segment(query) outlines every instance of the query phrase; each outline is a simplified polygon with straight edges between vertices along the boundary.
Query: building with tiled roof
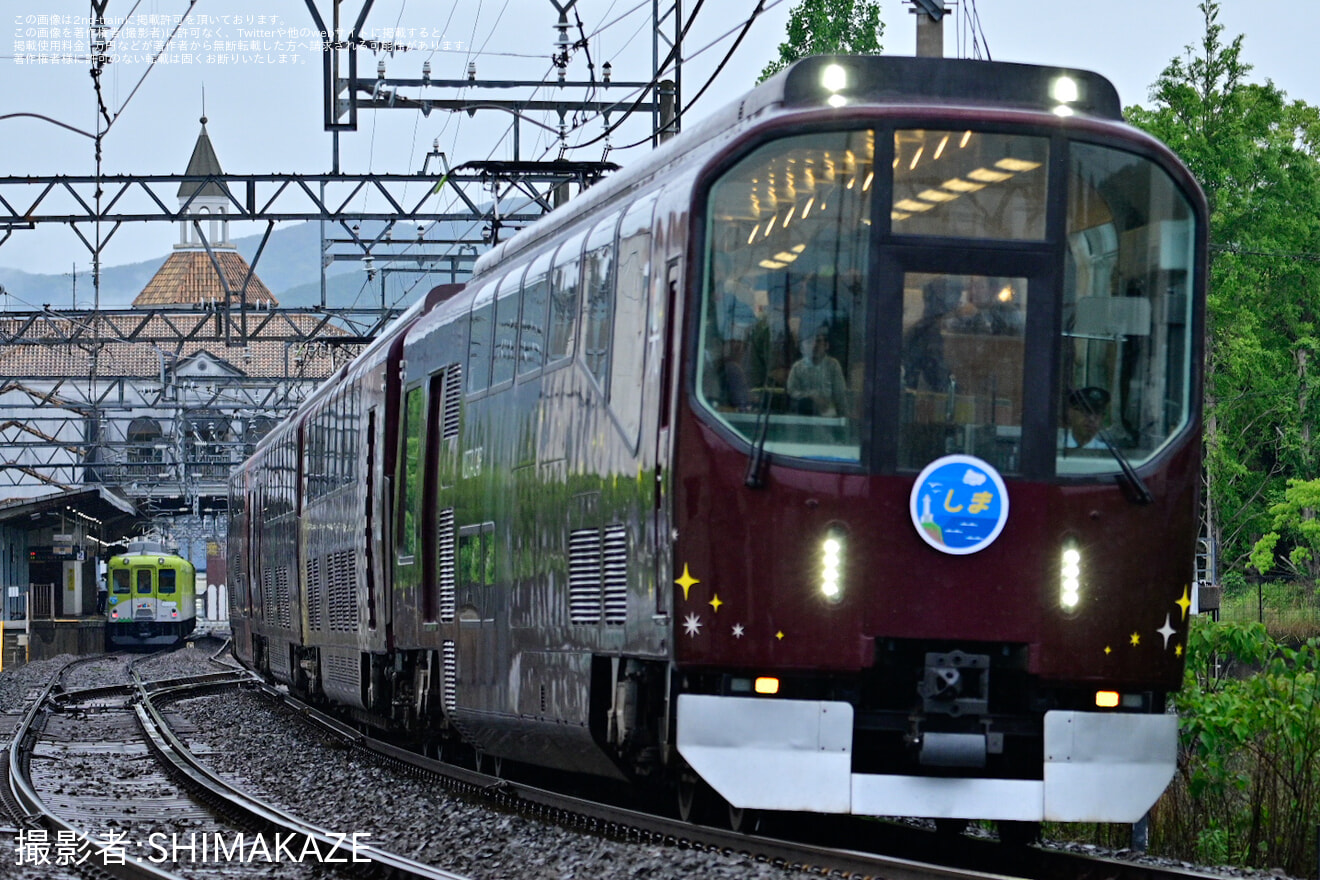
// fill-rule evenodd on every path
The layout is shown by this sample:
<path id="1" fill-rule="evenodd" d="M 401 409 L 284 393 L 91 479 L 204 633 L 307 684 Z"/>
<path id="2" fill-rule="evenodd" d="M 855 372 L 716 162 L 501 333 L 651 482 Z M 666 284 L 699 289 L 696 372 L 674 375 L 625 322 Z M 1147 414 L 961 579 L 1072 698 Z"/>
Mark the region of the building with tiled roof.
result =
<path id="1" fill-rule="evenodd" d="M 90 482 L 120 485 L 132 499 L 197 508 L 199 497 L 222 506 L 229 471 L 276 422 L 345 361 L 349 353 L 339 346 L 288 342 L 290 337 L 333 336 L 343 332 L 312 315 L 288 313 L 275 322 L 262 321 L 279 303 L 230 240 L 227 215 L 232 203 L 222 180 L 183 182 L 177 197 L 187 214 L 171 254 L 127 310 L 65 317 L 54 314 L 45 327 L 49 343 L 0 346 L 0 403 L 11 416 L 0 422 L 0 467 L 20 484 L 0 488 L 0 497 L 26 497 Z M 186 174 L 199 177 L 223 175 L 204 119 Z M 244 309 L 248 336 L 235 339 L 218 331 Z M 38 338 L 42 329 L 26 327 L 23 337 Z"/>
<path id="2" fill-rule="evenodd" d="M 250 265 L 232 246 L 213 246 L 214 256 L 222 274 L 218 274 L 209 254 L 203 249 L 180 250 L 178 244 L 175 249 L 133 302 L 135 308 L 177 307 L 182 309 L 195 308 L 199 305 L 222 303 L 227 299 L 237 302 L 245 298 L 248 306 L 271 307 L 278 304 L 275 297 L 254 272 L 249 280 Z"/>

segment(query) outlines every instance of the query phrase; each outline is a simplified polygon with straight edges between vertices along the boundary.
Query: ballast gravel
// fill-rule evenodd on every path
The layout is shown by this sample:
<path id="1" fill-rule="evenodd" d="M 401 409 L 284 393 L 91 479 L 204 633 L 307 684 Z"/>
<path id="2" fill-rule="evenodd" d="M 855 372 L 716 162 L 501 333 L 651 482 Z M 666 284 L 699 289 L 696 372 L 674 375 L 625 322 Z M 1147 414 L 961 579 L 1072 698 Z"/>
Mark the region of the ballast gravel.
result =
<path id="1" fill-rule="evenodd" d="M 171 708 L 196 728 L 192 742 L 203 741 L 213 752 L 207 759 L 213 769 L 261 797 L 337 833 L 366 835 L 372 844 L 477 880 L 536 880 L 610 877 L 660 880 L 697 877 L 734 880 L 799 876 L 792 872 L 745 858 L 662 846 L 619 842 L 510 814 L 469 801 L 434 784 L 398 774 L 346 750 L 329 745 L 254 695 L 233 692 L 176 702 Z"/>
<path id="2" fill-rule="evenodd" d="M 212 753 L 206 758 L 214 769 L 256 795 L 335 832 L 350 835 L 473 879 L 585 880 L 602 876 L 654 880 L 684 880 L 696 876 L 718 880 L 776 880 L 801 874 L 743 858 L 650 844 L 624 843 L 502 812 L 392 770 L 328 743 L 254 694 L 228 692 L 174 703 L 171 708 L 193 728 L 186 738 Z M 134 659 L 143 679 L 184 677 L 218 670 L 210 658 L 218 643 L 202 640 L 194 647 L 144 659 L 115 654 L 76 668 L 66 677 L 66 688 L 92 687 L 124 681 L 126 663 Z M 0 713 L 6 713 L 5 743 L 12 737 L 12 725 L 28 701 L 70 657 L 63 656 L 0 672 Z M 1248 880 L 1296 880 L 1281 871 L 1202 866 L 1123 850 L 1109 850 L 1085 844 L 1047 842 L 1045 846 L 1077 853 Z M 58 866 L 16 866 L 16 840 L 12 827 L 0 832 L 0 877 L 22 880 L 72 880 L 76 875 Z"/>

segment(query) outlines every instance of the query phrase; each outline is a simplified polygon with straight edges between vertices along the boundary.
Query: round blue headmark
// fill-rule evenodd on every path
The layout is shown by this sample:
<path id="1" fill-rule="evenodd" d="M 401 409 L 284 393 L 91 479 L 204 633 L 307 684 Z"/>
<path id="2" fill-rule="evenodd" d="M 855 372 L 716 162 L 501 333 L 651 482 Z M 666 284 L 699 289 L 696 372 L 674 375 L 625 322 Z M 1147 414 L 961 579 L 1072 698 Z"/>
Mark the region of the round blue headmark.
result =
<path id="1" fill-rule="evenodd" d="M 1003 479 L 993 466 L 974 456 L 957 454 L 942 457 L 930 463 L 919 475 L 912 489 L 909 507 L 913 525 L 924 541 L 941 552 L 956 555 L 970 554 L 985 548 L 998 537 L 1008 517 L 1009 499 Z"/>

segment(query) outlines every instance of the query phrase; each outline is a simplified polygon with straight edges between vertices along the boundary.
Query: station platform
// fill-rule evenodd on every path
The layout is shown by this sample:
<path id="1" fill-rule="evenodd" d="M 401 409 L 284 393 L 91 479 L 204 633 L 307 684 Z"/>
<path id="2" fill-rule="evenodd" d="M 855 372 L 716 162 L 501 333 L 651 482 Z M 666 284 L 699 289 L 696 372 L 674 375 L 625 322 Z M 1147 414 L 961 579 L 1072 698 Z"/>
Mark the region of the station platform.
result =
<path id="1" fill-rule="evenodd" d="M 103 652 L 105 648 L 105 619 L 99 617 L 90 617 L 59 619 L 34 619 L 29 622 L 27 656 L 28 662 L 48 659 L 63 654 L 83 655 Z"/>

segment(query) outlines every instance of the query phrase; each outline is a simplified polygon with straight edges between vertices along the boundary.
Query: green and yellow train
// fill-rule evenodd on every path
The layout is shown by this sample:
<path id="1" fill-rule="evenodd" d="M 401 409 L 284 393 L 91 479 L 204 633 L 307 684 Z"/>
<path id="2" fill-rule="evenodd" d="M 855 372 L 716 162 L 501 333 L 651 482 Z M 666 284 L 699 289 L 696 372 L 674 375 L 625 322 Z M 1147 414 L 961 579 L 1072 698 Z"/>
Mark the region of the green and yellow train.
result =
<path id="1" fill-rule="evenodd" d="M 196 621 L 195 584 L 195 566 L 185 558 L 168 551 L 162 542 L 151 540 L 140 540 L 129 543 L 127 552 L 111 557 L 108 564 L 108 582 L 106 639 L 108 647 L 171 645 L 193 631 Z"/>

